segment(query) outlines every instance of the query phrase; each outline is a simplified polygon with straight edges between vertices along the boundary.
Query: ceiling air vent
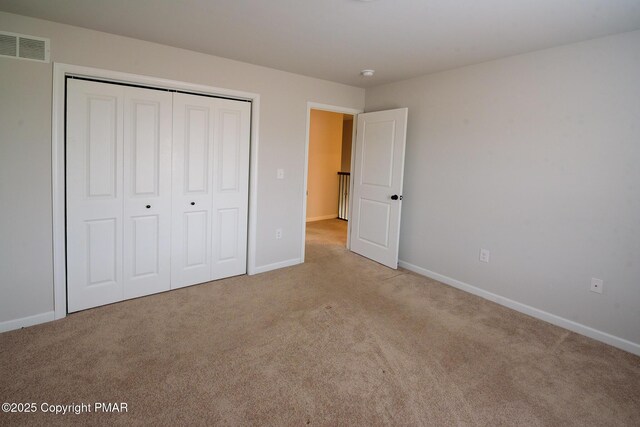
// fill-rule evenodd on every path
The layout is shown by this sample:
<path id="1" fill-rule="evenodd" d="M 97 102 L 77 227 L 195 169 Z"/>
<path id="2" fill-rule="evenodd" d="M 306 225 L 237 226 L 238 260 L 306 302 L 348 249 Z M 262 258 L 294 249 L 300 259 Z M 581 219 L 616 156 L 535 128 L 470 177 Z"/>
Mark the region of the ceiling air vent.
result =
<path id="1" fill-rule="evenodd" d="M 49 62 L 49 47 L 50 43 L 49 39 L 13 33 L 0 31 L 0 55 L 5 56 L 42 62 Z"/>

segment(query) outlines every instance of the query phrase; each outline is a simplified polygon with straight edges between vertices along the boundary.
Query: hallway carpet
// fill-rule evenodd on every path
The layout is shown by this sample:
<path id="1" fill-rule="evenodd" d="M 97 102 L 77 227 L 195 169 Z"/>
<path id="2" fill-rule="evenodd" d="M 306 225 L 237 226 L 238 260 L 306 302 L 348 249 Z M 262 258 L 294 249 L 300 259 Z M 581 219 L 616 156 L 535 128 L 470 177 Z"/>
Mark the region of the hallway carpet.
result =
<path id="1" fill-rule="evenodd" d="M 253 276 L 241 276 L 88 310 L 48 324 L 0 334 L 0 399 L 4 402 L 35 402 L 39 408 L 36 414 L 0 413 L 0 425 L 66 425 L 71 423 L 133 425 L 438 425 L 575 425 L 640 425 L 640 358 L 404 270 L 394 271 L 345 250 L 346 223 L 334 220 L 309 225 L 305 264 Z M 41 404 L 127 402 L 127 413 L 42 414 Z"/>

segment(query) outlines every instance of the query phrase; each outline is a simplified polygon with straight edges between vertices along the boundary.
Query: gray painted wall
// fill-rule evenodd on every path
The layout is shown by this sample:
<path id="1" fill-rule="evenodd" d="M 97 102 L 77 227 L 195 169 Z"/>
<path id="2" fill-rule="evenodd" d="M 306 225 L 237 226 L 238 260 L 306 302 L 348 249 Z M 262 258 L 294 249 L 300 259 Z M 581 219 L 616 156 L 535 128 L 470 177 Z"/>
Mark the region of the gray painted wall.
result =
<path id="1" fill-rule="evenodd" d="M 366 90 L 367 111 L 409 106 L 408 138 L 400 258 L 414 265 L 640 344 L 640 78 L 640 31 L 508 58 Z M 0 12 L 0 29 L 51 38 L 53 61 L 147 75 L 257 93 L 261 94 L 257 266 L 299 258 L 302 222 L 304 147 L 307 101 L 357 108 L 365 106 L 363 89 L 356 88 L 151 43 Z M 0 294 L 0 323 L 53 311 L 51 212 L 51 96 L 52 65 L 0 58 Z M 606 280 L 602 296 L 588 291 L 591 276 Z M 491 263 L 478 263 L 479 247 L 491 249 Z M 276 180 L 275 168 L 285 168 L 286 180 Z M 283 240 L 274 241 L 274 228 L 283 228 Z"/>
<path id="2" fill-rule="evenodd" d="M 53 306 L 52 249 L 51 139 L 51 87 L 52 73 L 50 64 L 0 58 L 0 144 L 0 322 L 51 311 Z M 0 19 L 0 29 L 5 26 Z"/>
<path id="3" fill-rule="evenodd" d="M 640 344 L 640 31 L 638 31 L 513 57 L 373 88 L 366 91 L 366 112 L 406 106 L 409 111 L 400 259 L 416 266 L 625 339 Z M 604 279 L 604 293 L 600 295 L 589 291 L 591 277 Z M 491 250 L 490 264 L 478 262 L 480 247 Z"/>
<path id="4" fill-rule="evenodd" d="M 307 101 L 360 109 L 364 107 L 364 89 L 357 88 L 152 43 L 0 12 L 0 26 L 1 30 L 51 38 L 51 61 L 119 71 L 257 93 L 261 95 L 258 180 L 257 267 L 300 258 L 301 247 L 304 156 Z M 0 323 L 53 311 L 51 171 L 51 127 L 52 65 L 0 57 L 0 179 L 0 199 L 2 204 L 0 224 Z M 276 180 L 276 168 L 285 168 L 285 180 Z M 283 239 L 275 241 L 275 228 L 283 228 Z"/>

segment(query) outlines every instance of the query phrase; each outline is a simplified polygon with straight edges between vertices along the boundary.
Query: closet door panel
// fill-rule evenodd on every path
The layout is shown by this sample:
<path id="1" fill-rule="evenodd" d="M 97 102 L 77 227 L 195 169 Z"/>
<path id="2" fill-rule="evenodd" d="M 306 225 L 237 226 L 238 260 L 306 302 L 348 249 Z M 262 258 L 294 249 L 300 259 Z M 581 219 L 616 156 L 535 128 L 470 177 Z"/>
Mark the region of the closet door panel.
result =
<path id="1" fill-rule="evenodd" d="M 123 164 L 123 111 L 124 91 L 122 87 L 101 83 L 70 79 L 67 83 L 66 195 L 67 227 L 67 287 L 68 311 L 72 312 L 123 300 L 122 262 L 123 192 L 122 172 Z"/>
<path id="2" fill-rule="evenodd" d="M 211 277 L 211 248 L 212 224 L 211 220 L 213 195 L 212 186 L 212 161 L 214 141 L 215 121 L 215 105 L 210 98 L 193 95 L 175 93 L 173 99 L 173 177 L 172 181 L 173 195 L 172 252 L 171 259 L 172 271 L 171 288 L 177 288 L 209 281 Z"/>
<path id="3" fill-rule="evenodd" d="M 250 122 L 251 103 L 81 80 L 69 80 L 67 88 L 67 145 L 66 149 L 68 302 L 70 312 L 235 275 L 246 273 Z"/>
<path id="4" fill-rule="evenodd" d="M 134 281 L 153 277 L 156 284 L 166 279 L 160 274 L 162 269 L 166 270 L 160 262 L 160 255 L 165 246 L 161 234 L 161 220 L 159 215 L 148 215 L 144 216 L 130 217 L 131 235 L 127 236 L 130 244 L 130 257 L 129 261 L 131 269 L 128 278 L 129 282 L 133 282 L 131 288 L 137 285 Z M 132 289 L 127 289 L 127 295 L 133 294 Z M 167 289 L 160 288 L 159 291 Z"/>
<path id="5" fill-rule="evenodd" d="M 218 125 L 215 135 L 215 160 L 213 208 L 214 206 L 212 250 L 213 258 L 212 279 L 218 279 L 247 273 L 246 272 L 249 161 L 250 127 L 251 103 L 247 102 L 218 99 L 216 112 Z"/>
<path id="6" fill-rule="evenodd" d="M 207 194 L 210 186 L 209 154 L 211 147 L 211 140 L 210 135 L 213 124 L 210 117 L 211 111 L 208 106 L 201 107 L 196 105 L 187 105 L 184 111 L 184 157 L 183 166 L 185 171 L 184 182 L 184 194 Z"/>
<path id="7" fill-rule="evenodd" d="M 170 290 L 171 238 L 171 193 L 172 95 L 168 92 L 149 89 L 126 87 L 124 105 L 124 187 L 125 191 L 124 210 L 124 298 L 132 298 L 164 291 Z"/>
<path id="8" fill-rule="evenodd" d="M 183 219 L 184 233 L 183 239 L 184 263 L 189 268 L 204 267 L 209 268 L 207 244 L 209 240 L 208 236 L 210 219 L 208 210 L 202 210 L 200 211 L 185 212 Z"/>

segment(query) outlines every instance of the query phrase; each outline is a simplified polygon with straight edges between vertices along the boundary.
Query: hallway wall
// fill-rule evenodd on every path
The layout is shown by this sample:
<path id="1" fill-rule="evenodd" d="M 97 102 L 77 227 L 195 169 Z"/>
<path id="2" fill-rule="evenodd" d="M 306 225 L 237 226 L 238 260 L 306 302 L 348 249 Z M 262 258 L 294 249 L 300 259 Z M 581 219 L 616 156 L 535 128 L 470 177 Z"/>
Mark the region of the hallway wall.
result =
<path id="1" fill-rule="evenodd" d="M 312 109 L 309 134 L 309 150 L 307 216 L 307 221 L 313 221 L 338 217 L 338 178 L 337 173 L 341 168 L 343 119 L 343 114 Z"/>

